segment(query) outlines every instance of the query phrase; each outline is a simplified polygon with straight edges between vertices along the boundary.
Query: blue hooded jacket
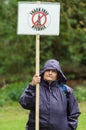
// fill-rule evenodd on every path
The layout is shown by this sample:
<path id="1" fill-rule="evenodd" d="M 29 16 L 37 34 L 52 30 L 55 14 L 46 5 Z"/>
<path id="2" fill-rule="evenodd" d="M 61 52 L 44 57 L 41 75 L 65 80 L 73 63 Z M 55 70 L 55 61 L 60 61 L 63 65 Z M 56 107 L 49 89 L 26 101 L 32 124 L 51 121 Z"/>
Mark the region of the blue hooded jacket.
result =
<path id="1" fill-rule="evenodd" d="M 72 88 L 71 88 L 67 86 L 67 95 L 62 91 L 61 86 L 62 84 L 66 83 L 66 79 L 67 80 L 60 67 L 59 62 L 59 61 L 52 59 L 51 59 L 46 62 L 44 67 L 40 73 L 41 78 L 42 77 L 40 85 L 40 130 L 76 130 L 78 122 L 78 117 L 80 114 L 80 113 L 77 101 Z M 34 87 L 30 84 L 29 84 L 21 96 L 19 101 L 23 108 L 30 110 L 29 118 L 27 123 L 26 126 L 26 130 L 35 130 L 35 95 L 36 95 L 35 91 L 35 87 Z M 54 81 L 50 84 L 46 81 L 43 80 L 43 75 L 46 70 L 50 70 L 48 69 L 53 69 L 58 71 L 58 76 L 56 81 Z"/>

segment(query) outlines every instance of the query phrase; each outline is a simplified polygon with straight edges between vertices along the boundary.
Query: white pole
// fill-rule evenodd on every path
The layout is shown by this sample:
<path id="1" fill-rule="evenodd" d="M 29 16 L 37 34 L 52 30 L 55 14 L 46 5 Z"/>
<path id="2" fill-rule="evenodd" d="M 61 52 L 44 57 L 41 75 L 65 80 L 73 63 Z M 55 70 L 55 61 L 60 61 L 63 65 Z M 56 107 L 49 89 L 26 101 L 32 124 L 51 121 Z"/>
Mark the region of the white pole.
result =
<path id="1" fill-rule="evenodd" d="M 36 107 L 35 111 L 36 109 L 35 114 L 36 114 L 35 117 L 35 130 L 39 130 L 39 84 L 37 84 L 36 87 Z M 39 58 L 40 60 L 39 56 L 39 52 L 40 48 L 39 50 L 40 46 L 39 43 L 40 45 L 40 35 L 38 33 L 36 36 L 36 74 L 39 75 Z"/>

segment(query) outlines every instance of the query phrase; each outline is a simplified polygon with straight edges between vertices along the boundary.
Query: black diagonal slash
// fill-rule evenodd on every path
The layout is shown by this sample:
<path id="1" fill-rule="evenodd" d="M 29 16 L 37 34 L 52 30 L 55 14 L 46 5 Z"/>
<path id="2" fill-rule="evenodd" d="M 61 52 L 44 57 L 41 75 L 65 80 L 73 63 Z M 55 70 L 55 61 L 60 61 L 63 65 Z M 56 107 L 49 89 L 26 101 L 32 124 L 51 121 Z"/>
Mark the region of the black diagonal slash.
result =
<path id="1" fill-rule="evenodd" d="M 40 14 L 38 14 L 38 21 L 37 19 L 34 23 L 35 26 L 39 27 L 43 26 L 41 24 L 41 18 L 45 15 L 40 16 Z"/>

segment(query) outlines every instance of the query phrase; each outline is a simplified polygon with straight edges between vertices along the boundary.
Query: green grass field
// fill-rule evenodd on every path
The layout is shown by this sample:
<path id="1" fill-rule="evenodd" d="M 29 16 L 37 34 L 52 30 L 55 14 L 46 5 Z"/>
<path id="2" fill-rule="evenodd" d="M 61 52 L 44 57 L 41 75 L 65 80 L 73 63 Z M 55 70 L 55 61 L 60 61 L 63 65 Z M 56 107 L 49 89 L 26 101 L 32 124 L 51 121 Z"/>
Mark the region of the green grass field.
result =
<path id="1" fill-rule="evenodd" d="M 0 130 L 25 130 L 25 124 L 27 120 L 28 111 L 26 110 L 25 110 L 18 105 L 16 106 L 6 106 L 8 107 L 4 106 L 6 107 L 1 107 L 0 110 Z"/>
<path id="2" fill-rule="evenodd" d="M 80 118 L 79 116 L 79 121 L 77 130 L 86 130 L 86 102 L 83 102 L 79 103 L 79 105 L 81 113 Z"/>
<path id="3" fill-rule="evenodd" d="M 0 107 L 0 130 L 25 130 L 25 125 L 27 121 L 28 115 L 28 111 L 23 109 L 23 108 L 20 107 L 20 105 L 16 105 L 14 106 L 8 106 Z M 80 104 L 79 102 L 80 109 L 82 114 L 80 115 L 79 120 L 78 126 L 77 130 L 86 130 L 86 102 L 81 102 Z"/>

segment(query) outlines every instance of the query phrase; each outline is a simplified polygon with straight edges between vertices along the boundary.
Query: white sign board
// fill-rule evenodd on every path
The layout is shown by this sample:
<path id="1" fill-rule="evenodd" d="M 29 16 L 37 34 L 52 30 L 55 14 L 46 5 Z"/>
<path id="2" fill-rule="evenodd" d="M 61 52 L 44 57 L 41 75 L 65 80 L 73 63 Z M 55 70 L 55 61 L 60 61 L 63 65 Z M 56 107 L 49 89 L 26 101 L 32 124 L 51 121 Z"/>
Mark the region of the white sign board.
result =
<path id="1" fill-rule="evenodd" d="M 23 34 L 24 35 L 29 35 L 27 34 L 32 35 L 36 34 L 45 35 L 59 35 L 59 31 L 60 17 L 60 3 L 42 2 L 39 3 L 35 2 L 18 2 L 18 26 L 17 33 L 21 35 Z"/>

